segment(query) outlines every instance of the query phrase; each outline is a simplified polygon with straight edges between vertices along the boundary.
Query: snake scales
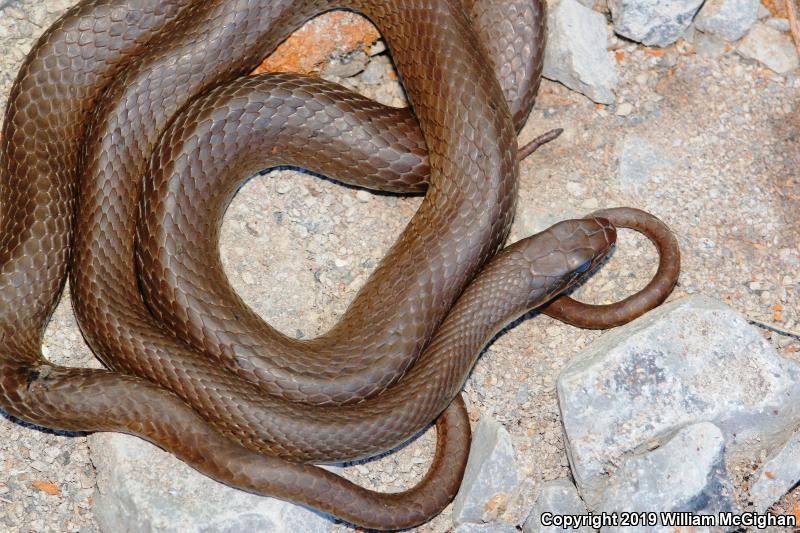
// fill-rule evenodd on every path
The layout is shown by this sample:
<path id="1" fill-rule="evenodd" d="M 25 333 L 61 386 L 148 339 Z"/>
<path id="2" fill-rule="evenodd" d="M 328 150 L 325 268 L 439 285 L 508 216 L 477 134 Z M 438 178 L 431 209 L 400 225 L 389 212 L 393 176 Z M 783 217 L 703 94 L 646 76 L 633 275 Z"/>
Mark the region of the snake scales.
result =
<path id="1" fill-rule="evenodd" d="M 304 503 L 366 527 L 402 528 L 428 520 L 452 499 L 460 483 L 469 447 L 469 425 L 458 393 L 482 346 L 509 321 L 566 289 L 605 255 L 617 236 L 611 223 L 643 229 L 660 248 L 661 264 L 655 279 L 639 294 L 598 311 L 561 297 L 543 310 L 584 327 L 607 327 L 624 322 L 661 302 L 675 283 L 679 260 L 674 239 L 662 223 L 634 209 L 609 210 L 584 220 L 564 222 L 499 252 L 513 217 L 517 188 L 516 132 L 526 120 L 538 84 L 544 43 L 544 8 L 540 0 L 206 0 L 84 0 L 46 31 L 24 63 L 9 97 L 0 149 L 0 193 L 4 208 L 0 233 L 0 408 L 35 424 L 70 430 L 128 432 L 154 442 L 211 477 L 246 490 Z M 291 163 L 361 186 L 401 192 L 427 192 L 421 207 L 336 327 L 317 339 L 300 341 L 285 337 L 259 320 L 230 289 L 220 266 L 217 245 L 220 217 L 239 184 L 256 170 Z M 414 112 L 384 108 L 330 83 L 290 74 L 242 77 L 306 19 L 336 7 L 359 11 L 378 26 L 391 50 Z M 436 459 L 424 480 L 403 494 L 377 494 L 310 464 L 366 457 L 394 447 L 438 417 Z M 70 369 L 50 364 L 40 356 L 41 336 L 69 274 L 75 309 L 84 337 L 109 370 Z"/>

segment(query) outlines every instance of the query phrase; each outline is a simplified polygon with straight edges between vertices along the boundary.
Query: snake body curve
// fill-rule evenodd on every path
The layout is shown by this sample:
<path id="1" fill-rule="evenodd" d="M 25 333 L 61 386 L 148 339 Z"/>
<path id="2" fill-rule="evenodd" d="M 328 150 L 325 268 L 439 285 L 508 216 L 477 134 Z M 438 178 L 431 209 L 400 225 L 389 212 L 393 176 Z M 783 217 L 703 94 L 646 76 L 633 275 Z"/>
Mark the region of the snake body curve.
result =
<path id="1" fill-rule="evenodd" d="M 442 0 L 265 1 L 261 0 L 87 0 L 77 5 L 48 30 L 25 61 L 11 94 L 3 128 L 0 195 L 6 201 L 0 231 L 0 406 L 14 416 L 50 427 L 85 431 L 104 430 L 131 432 L 162 446 L 207 475 L 244 489 L 304 503 L 367 527 L 403 528 L 429 519 L 453 497 L 464 471 L 470 427 L 457 394 L 481 347 L 508 321 L 559 293 L 603 256 L 615 239 L 614 227 L 602 218 L 566 222 L 503 251 L 484 266 L 505 239 L 513 214 L 517 184 L 515 128 L 527 117 L 538 80 L 543 42 L 543 7 L 540 1 L 495 2 Z M 378 145 L 384 158 L 373 182 L 358 181 L 363 168 L 350 167 L 353 182 L 378 188 L 428 189 L 424 204 L 337 328 L 320 340 L 300 344 L 287 339 L 267 357 L 241 351 L 241 344 L 196 336 L 197 321 L 169 303 L 187 292 L 158 293 L 158 267 L 176 251 L 150 238 L 170 215 L 158 210 L 167 203 L 149 193 L 171 182 L 140 177 L 181 162 L 178 145 L 210 165 L 216 150 L 235 152 L 225 139 L 232 119 L 209 105 L 224 100 L 228 109 L 240 104 L 239 120 L 270 107 L 257 97 L 291 99 L 290 87 L 307 94 L 309 82 L 287 75 L 269 80 L 238 79 L 306 19 L 336 7 L 365 13 L 383 33 L 395 58 L 419 126 L 403 117 L 392 153 Z M 307 463 L 339 461 L 372 455 L 397 445 L 437 417 L 437 458 L 425 479 L 406 493 L 386 495 L 368 491 Z M 69 271 L 77 316 L 88 343 L 110 370 L 67 369 L 48 364 L 40 354 L 41 336 Z M 509 60 L 492 64 L 472 27 L 491 27 L 499 6 L 517 13 L 530 37 L 523 75 L 502 87 L 494 76 Z M 236 170 L 242 174 L 275 161 L 243 157 Z M 349 175 L 322 156 L 320 170 L 347 181 Z M 381 128 L 375 110 L 361 113 L 369 134 Z M 232 190 L 219 188 L 213 207 L 222 209 Z M 505 37 L 494 56 L 519 52 Z M 391 165 L 408 157 L 416 152 L 419 165 Z M 146 191 L 138 231 L 136 221 L 141 189 Z M 183 328 L 167 332 L 154 315 Z M 228 306 L 216 295 L 210 302 L 224 313 Z M 208 217 L 197 215 L 188 225 L 201 227 Z M 142 278 L 149 309 L 137 291 Z M 283 156 L 292 158 L 290 141 L 284 141 Z M 279 87 L 266 94 L 263 82 Z M 211 144 L 196 143 L 206 133 Z"/>

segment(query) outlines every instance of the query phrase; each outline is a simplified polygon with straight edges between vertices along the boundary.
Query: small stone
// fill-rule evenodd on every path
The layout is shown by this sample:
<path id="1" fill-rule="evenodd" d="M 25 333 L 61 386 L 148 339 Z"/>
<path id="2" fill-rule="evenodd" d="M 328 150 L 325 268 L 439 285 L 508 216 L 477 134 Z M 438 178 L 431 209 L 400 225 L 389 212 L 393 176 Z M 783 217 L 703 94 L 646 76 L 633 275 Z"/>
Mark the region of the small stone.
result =
<path id="1" fill-rule="evenodd" d="M 612 16 L 615 32 L 623 36 L 646 45 L 666 46 L 675 42 L 682 36 L 692 21 L 703 0 L 677 0 L 666 2 L 659 0 L 609 0 L 609 6 Z"/>
<path id="2" fill-rule="evenodd" d="M 762 4 L 764 3 L 759 2 L 758 10 L 757 11 L 757 16 L 759 20 L 764 19 L 769 17 L 772 15 L 770 11 Z"/>
<path id="3" fill-rule="evenodd" d="M 545 483 L 533 505 L 532 509 L 522 528 L 523 533 L 559 533 L 569 531 L 580 533 L 590 533 L 594 531 L 588 527 L 573 528 L 567 529 L 552 525 L 548 526 L 542 525 L 542 515 L 547 512 L 551 517 L 557 515 L 584 515 L 588 513 L 585 505 L 579 496 L 573 483 L 567 480 L 556 480 Z"/>
<path id="4" fill-rule="evenodd" d="M 37 471 L 42 472 L 47 470 L 48 468 L 46 464 L 42 461 L 38 460 L 35 460 L 29 463 L 30 467 Z"/>
<path id="5" fill-rule="evenodd" d="M 291 189 L 292 188 L 292 184 L 290 182 L 286 181 L 282 181 L 277 184 L 275 189 L 278 194 L 284 194 L 288 193 Z"/>
<path id="6" fill-rule="evenodd" d="M 760 4 L 760 0 L 707 0 L 695 19 L 694 24 L 699 31 L 713 35 L 727 41 L 736 41 L 745 35 L 753 26 L 757 20 L 758 7 Z"/>
<path id="7" fill-rule="evenodd" d="M 368 192 L 364 190 L 358 190 L 356 193 L 356 199 L 360 202 L 365 203 L 371 200 L 372 195 Z"/>
<path id="8" fill-rule="evenodd" d="M 453 504 L 453 523 L 458 526 L 466 522 L 484 522 L 491 521 L 500 515 L 518 482 L 516 460 L 510 436 L 501 424 L 488 415 L 483 415 L 475 431 L 465 473 L 461 486 Z"/>
<path id="9" fill-rule="evenodd" d="M 777 73 L 784 74 L 796 69 L 800 63 L 797 51 L 789 36 L 765 24 L 759 22 L 738 45 L 737 52 L 744 57 L 758 61 Z"/>
<path id="10" fill-rule="evenodd" d="M 566 189 L 568 193 L 572 196 L 577 197 L 582 197 L 587 193 L 586 187 L 582 184 L 578 182 L 573 181 L 569 181 L 566 185 Z"/>
<path id="11" fill-rule="evenodd" d="M 725 440 L 719 428 L 710 422 L 701 422 L 681 429 L 673 436 L 653 450 L 630 456 L 610 476 L 598 510 L 609 513 L 618 512 L 648 512 L 656 509 L 660 512 L 692 512 L 698 514 L 714 514 L 733 511 L 732 486 L 725 465 Z M 674 527 L 661 524 L 655 526 L 615 527 L 603 528 L 604 533 L 670 533 L 675 531 Z"/>
<path id="12" fill-rule="evenodd" d="M 617 107 L 615 115 L 624 117 L 629 115 L 633 110 L 633 105 L 627 102 L 624 102 Z"/>
<path id="13" fill-rule="evenodd" d="M 612 55 L 607 49 L 606 21 L 603 15 L 585 7 L 575 0 L 559 0 L 557 4 L 550 7 L 548 17 L 548 43 L 545 54 L 543 75 L 547 78 L 559 82 L 599 103 L 610 104 L 615 100 L 614 91 L 618 82 L 615 62 Z"/>
<path id="14" fill-rule="evenodd" d="M 47 18 L 47 7 L 41 4 L 36 4 L 29 7 L 29 18 L 32 23 L 40 27 L 43 27 Z"/>

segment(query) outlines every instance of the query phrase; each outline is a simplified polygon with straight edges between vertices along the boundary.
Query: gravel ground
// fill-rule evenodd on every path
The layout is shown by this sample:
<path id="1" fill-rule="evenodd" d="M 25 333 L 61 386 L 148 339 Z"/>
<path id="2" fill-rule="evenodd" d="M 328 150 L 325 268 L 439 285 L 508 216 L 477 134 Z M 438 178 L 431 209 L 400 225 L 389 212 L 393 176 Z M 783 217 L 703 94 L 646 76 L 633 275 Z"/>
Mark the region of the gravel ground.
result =
<path id="1" fill-rule="evenodd" d="M 582 215 L 601 206 L 630 205 L 649 210 L 667 222 L 679 237 L 683 255 L 683 273 L 673 298 L 698 291 L 719 298 L 752 319 L 799 330 L 800 232 L 796 224 L 800 189 L 798 138 L 800 134 L 800 79 L 797 72 L 783 77 L 731 53 L 713 59 L 700 56 L 684 41 L 660 51 L 612 39 L 619 67 L 620 84 L 616 106 L 599 106 L 558 84 L 545 81 L 535 109 L 521 137 L 524 141 L 550 128 L 564 127 L 565 134 L 522 164 L 519 210 L 510 240 L 519 239 L 559 219 Z M 367 192 L 285 169 L 254 178 L 238 193 L 225 218 L 222 250 L 228 274 L 242 297 L 271 323 L 291 335 L 312 337 L 332 326 L 414 211 L 421 200 Z M 535 487 L 542 481 L 569 476 L 555 392 L 555 378 L 566 362 L 601 333 L 576 329 L 543 316 L 530 315 L 502 333 L 480 358 L 465 388 L 473 421 L 488 413 L 503 423 L 511 434 L 525 483 L 504 517 L 510 521 L 521 521 L 532 503 Z M 1 417 L 0 426 L 0 531 L 96 531 L 92 513 L 94 474 L 85 436 L 53 433 Z M 0 0 L 0 105 L 4 106 L 9 87 L 34 38 L 72 3 L 68 0 Z M 616 300 L 644 285 L 654 270 L 655 254 L 645 239 L 622 230 L 618 250 L 598 275 L 576 292 L 585 300 L 599 303 Z M 347 468 L 345 474 L 370 487 L 395 491 L 421 478 L 429 462 L 433 436 L 431 431 L 393 455 Z M 52 359 L 73 365 L 97 365 L 80 337 L 66 294 L 48 329 L 43 350 Z M 402 91 L 388 74 L 389 60 L 380 55 L 362 75 L 344 82 L 389 104 L 402 105 Z M 764 331 L 782 354 L 800 360 L 798 340 Z M 446 532 L 451 526 L 448 510 L 418 531 Z M 742 480 L 758 465 L 731 465 Z"/>

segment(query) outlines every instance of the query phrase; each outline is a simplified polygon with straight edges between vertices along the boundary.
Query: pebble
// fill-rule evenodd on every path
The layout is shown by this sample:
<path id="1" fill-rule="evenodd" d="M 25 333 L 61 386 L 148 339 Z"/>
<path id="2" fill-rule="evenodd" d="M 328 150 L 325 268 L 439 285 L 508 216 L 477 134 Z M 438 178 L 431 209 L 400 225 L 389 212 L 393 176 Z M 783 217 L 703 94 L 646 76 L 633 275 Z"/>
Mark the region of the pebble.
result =
<path id="1" fill-rule="evenodd" d="M 626 116 L 630 115 L 633 110 L 633 104 L 625 102 L 617 106 L 615 114 L 618 116 L 626 117 Z"/>
<path id="2" fill-rule="evenodd" d="M 359 202 L 365 203 L 369 201 L 372 197 L 372 195 L 368 192 L 364 190 L 358 190 L 356 194 L 356 197 Z"/>
<path id="3" fill-rule="evenodd" d="M 577 197 L 581 197 L 585 195 L 587 191 L 585 186 L 578 182 L 574 181 L 569 181 L 566 185 L 566 189 L 568 193 L 572 196 Z"/>

